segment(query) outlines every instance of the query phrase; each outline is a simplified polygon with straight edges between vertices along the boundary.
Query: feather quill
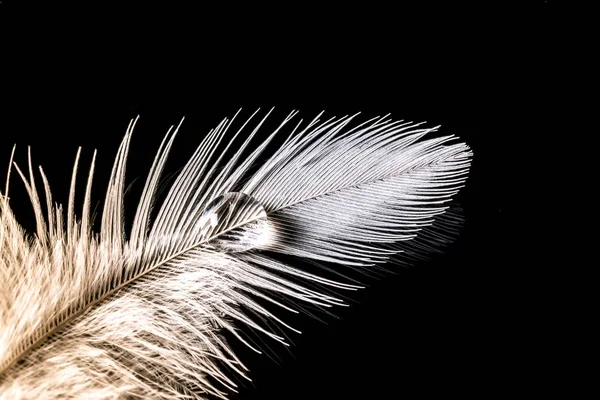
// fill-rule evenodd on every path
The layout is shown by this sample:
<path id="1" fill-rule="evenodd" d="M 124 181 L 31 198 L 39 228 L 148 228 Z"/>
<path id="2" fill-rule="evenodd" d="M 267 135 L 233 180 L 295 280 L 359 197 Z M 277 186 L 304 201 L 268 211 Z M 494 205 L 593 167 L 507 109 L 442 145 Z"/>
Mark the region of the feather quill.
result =
<path id="1" fill-rule="evenodd" d="M 444 236 L 430 232 L 435 221 L 452 222 L 453 213 L 445 214 L 452 199 L 467 179 L 472 154 L 467 145 L 450 136 L 427 138 L 436 129 L 382 117 L 354 124 L 355 116 L 322 120 L 320 115 L 304 126 L 301 121 L 293 126 L 286 140 L 261 166 L 257 161 L 274 137 L 292 125 L 296 112 L 290 114 L 258 147 L 251 145 L 270 113 L 259 119 L 257 111 L 232 134 L 238 113 L 209 132 L 170 187 L 161 205 L 154 204 L 164 167 L 179 127 L 168 130 L 147 176 L 130 231 L 125 233 L 123 210 L 126 162 L 136 118 L 131 122 L 118 151 L 107 188 L 99 233 L 92 229 L 90 210 L 95 154 L 88 175 L 81 217 L 75 217 L 76 177 L 78 173 L 79 151 L 76 158 L 66 211 L 54 204 L 47 178 L 40 167 L 45 204 L 40 199 L 29 154 L 27 172 L 13 166 L 24 182 L 35 212 L 36 234 L 30 238 L 20 226 L 9 204 L 9 178 L 0 199 L 0 399 L 201 399 L 213 396 L 223 398 L 237 387 L 230 371 L 246 377 L 248 372 L 221 335 L 225 330 L 258 352 L 237 330 L 244 324 L 276 341 L 286 343 L 265 321 L 274 321 L 292 330 L 265 306 L 265 302 L 296 312 L 292 304 L 310 303 L 324 308 L 343 303 L 324 288 L 355 289 L 359 286 L 327 279 L 291 266 L 284 258 L 291 256 L 365 270 L 404 255 L 420 257 L 429 246 L 446 240 Z"/>

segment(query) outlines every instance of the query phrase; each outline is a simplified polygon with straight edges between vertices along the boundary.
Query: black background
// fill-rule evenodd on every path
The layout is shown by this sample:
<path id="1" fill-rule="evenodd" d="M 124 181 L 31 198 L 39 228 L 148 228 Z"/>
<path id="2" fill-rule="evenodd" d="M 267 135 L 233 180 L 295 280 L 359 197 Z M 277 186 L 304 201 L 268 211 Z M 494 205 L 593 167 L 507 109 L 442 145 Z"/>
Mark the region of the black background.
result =
<path id="1" fill-rule="evenodd" d="M 247 116 L 259 107 L 265 110 L 275 107 L 274 121 L 295 109 L 307 120 L 324 110 L 326 117 L 360 113 L 366 118 L 390 113 L 392 117 L 442 126 L 441 132 L 457 135 L 474 149 L 471 176 L 460 196 L 466 219 L 463 234 L 445 255 L 411 269 L 403 269 L 380 280 L 367 280 L 368 289 L 351 295 L 352 308 L 335 310 L 336 318 L 323 316 L 324 324 L 303 316 L 293 321 L 304 333 L 290 336 L 294 344 L 287 350 L 273 342 L 270 346 L 278 361 L 238 348 L 251 371 L 252 383 L 243 381 L 234 399 L 331 398 L 357 399 L 467 395 L 510 394 L 534 377 L 534 360 L 539 361 L 535 343 L 526 332 L 532 317 L 519 289 L 523 273 L 510 249 L 515 248 L 508 232 L 515 213 L 511 199 L 519 196 L 513 184 L 514 161 L 524 149 L 514 144 L 530 140 L 543 119 L 547 91 L 544 72 L 552 37 L 547 3 L 541 3 L 529 10 L 444 10 L 398 11 L 382 8 L 343 10 L 276 10 L 278 16 L 232 18 L 228 13 L 204 11 L 183 22 L 184 10 L 150 20 L 141 13 L 117 24 L 100 18 L 34 21 L 23 18 L 7 19 L 0 140 L 1 172 L 4 176 L 12 144 L 17 144 L 16 162 L 26 166 L 26 146 L 31 145 L 34 164 L 44 166 L 57 200 L 65 203 L 76 148 L 83 147 L 82 164 L 89 163 L 93 149 L 99 150 L 94 200 L 98 201 L 117 148 L 131 117 L 141 116 L 133 141 L 128 172 L 135 193 L 167 128 L 186 117 L 166 172 L 173 173 L 181 166 L 207 131 L 242 107 Z M 24 225 L 30 229 L 33 223 L 24 192 L 15 174 L 10 199 Z"/>

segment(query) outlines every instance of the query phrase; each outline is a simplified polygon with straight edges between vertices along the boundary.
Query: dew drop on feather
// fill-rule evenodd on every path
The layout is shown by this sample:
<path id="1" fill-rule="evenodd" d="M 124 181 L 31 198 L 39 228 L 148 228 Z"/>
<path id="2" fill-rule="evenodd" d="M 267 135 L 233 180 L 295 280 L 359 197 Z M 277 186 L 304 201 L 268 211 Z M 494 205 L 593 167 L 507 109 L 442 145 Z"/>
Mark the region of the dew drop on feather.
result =
<path id="1" fill-rule="evenodd" d="M 229 192 L 215 198 L 208 203 L 202 214 L 200 222 L 205 230 L 211 230 L 221 226 L 227 227 L 224 232 L 209 241 L 210 245 L 219 251 L 228 252 L 241 252 L 264 246 L 269 243 L 270 229 L 266 211 L 262 205 L 252 197 L 240 192 Z"/>

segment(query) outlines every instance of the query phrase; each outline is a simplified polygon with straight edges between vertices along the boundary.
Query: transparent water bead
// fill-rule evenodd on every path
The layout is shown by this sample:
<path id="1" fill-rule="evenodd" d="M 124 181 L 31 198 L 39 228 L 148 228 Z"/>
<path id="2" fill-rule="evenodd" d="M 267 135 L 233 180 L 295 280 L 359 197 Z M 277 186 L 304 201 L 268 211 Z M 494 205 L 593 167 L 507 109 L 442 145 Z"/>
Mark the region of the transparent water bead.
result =
<path id="1" fill-rule="evenodd" d="M 263 246 L 269 242 L 270 230 L 266 212 L 263 206 L 252 197 L 240 192 L 228 192 L 212 200 L 204 209 L 200 222 L 201 226 L 207 237 L 211 237 L 209 244 L 216 249 L 226 252 L 240 252 Z"/>

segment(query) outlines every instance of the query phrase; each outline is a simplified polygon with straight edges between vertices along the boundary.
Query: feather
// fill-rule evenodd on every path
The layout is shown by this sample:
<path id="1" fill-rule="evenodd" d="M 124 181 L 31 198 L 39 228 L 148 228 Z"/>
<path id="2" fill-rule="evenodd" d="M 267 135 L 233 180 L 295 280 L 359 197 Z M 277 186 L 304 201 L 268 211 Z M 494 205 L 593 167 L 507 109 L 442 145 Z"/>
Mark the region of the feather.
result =
<path id="1" fill-rule="evenodd" d="M 292 123 L 296 113 L 291 113 L 260 145 L 252 144 L 270 112 L 258 120 L 258 111 L 234 131 L 238 113 L 209 132 L 170 187 L 160 205 L 155 204 L 166 160 L 180 126 L 170 129 L 159 148 L 144 185 L 129 233 L 125 231 L 124 200 L 126 163 L 136 119 L 132 121 L 118 150 L 106 192 L 99 232 L 93 230 L 90 214 L 95 155 L 89 168 L 81 217 L 75 216 L 75 198 L 79 156 L 77 152 L 66 210 L 54 204 L 47 178 L 40 167 L 45 204 L 40 199 L 30 155 L 25 173 L 14 163 L 32 202 L 36 224 L 35 236 L 25 234 L 9 205 L 9 178 L 0 199 L 0 399 L 198 399 L 224 396 L 237 389 L 232 374 L 248 378 L 248 371 L 222 336 L 227 332 L 260 353 L 239 331 L 245 325 L 273 340 L 285 343 L 285 338 L 269 328 L 271 321 L 293 331 L 271 311 L 275 306 L 294 312 L 304 304 L 326 307 L 343 304 L 331 291 L 358 289 L 357 285 L 330 279 L 290 265 L 291 257 L 336 265 L 336 270 L 357 269 L 367 272 L 406 253 L 406 257 L 418 258 L 430 248 L 447 241 L 446 235 L 430 233 L 435 221 L 452 221 L 456 217 L 442 218 L 452 200 L 467 179 L 472 153 L 467 145 L 450 136 L 428 137 L 436 129 L 381 117 L 354 124 L 356 116 Z M 273 140 L 291 126 L 290 134 L 265 162 L 258 161 Z"/>

